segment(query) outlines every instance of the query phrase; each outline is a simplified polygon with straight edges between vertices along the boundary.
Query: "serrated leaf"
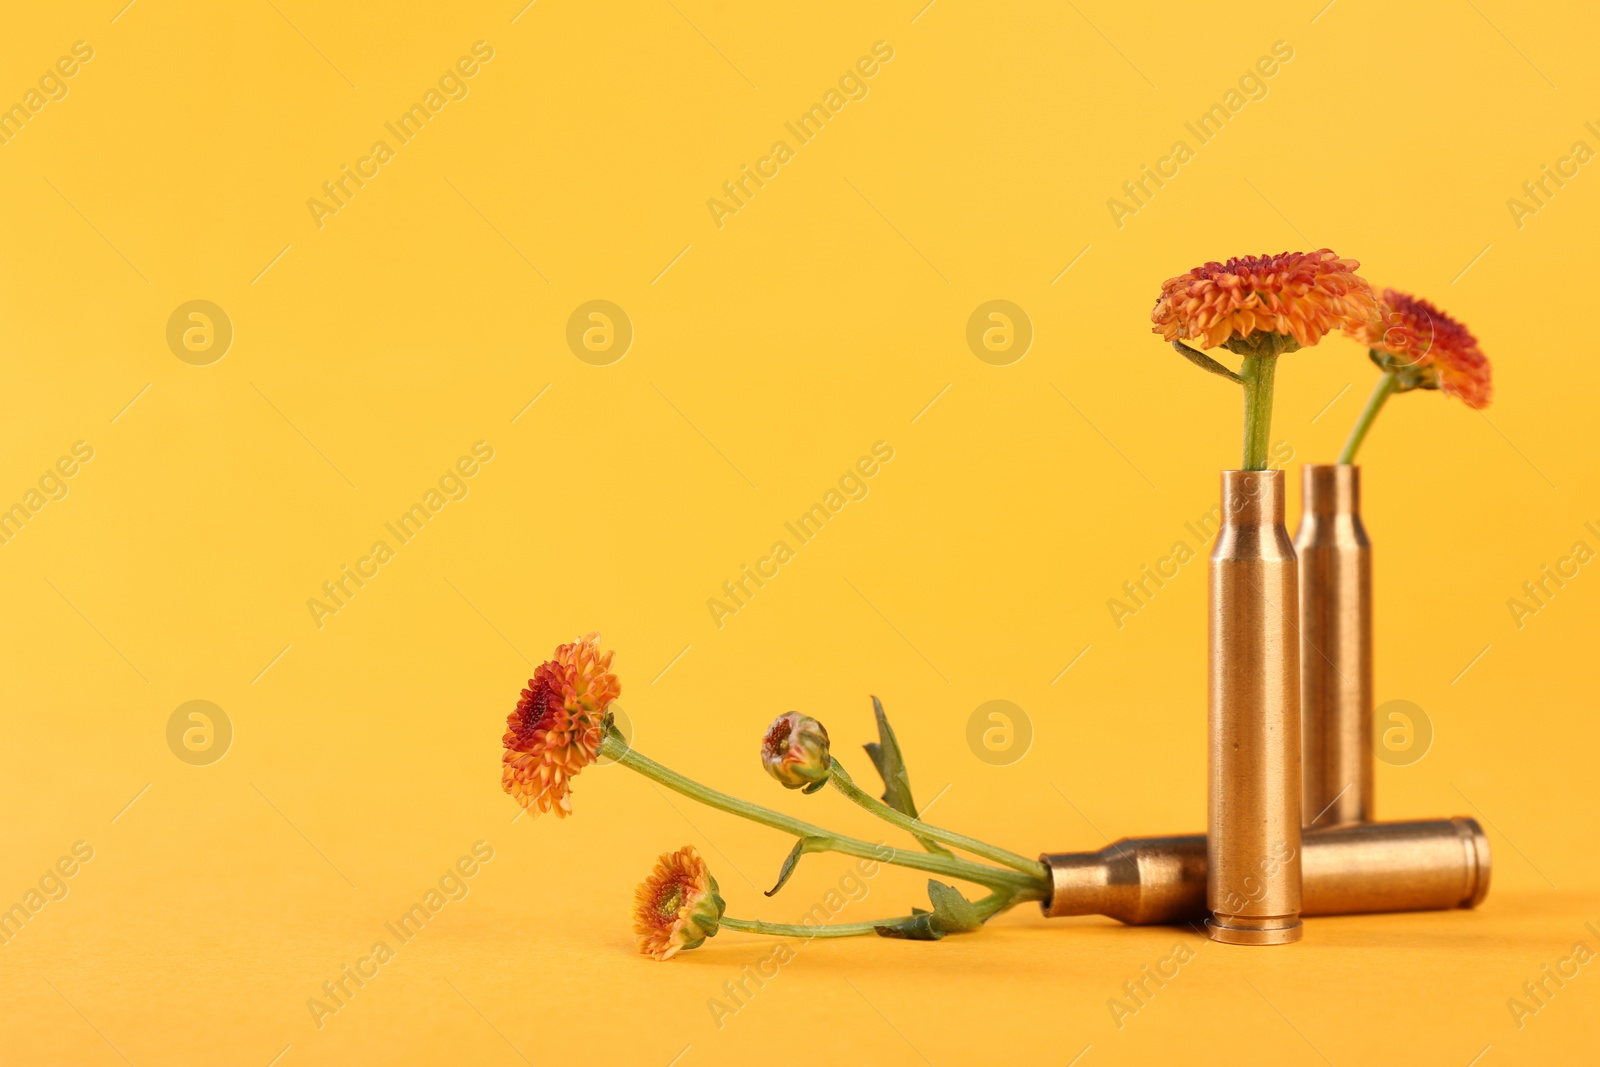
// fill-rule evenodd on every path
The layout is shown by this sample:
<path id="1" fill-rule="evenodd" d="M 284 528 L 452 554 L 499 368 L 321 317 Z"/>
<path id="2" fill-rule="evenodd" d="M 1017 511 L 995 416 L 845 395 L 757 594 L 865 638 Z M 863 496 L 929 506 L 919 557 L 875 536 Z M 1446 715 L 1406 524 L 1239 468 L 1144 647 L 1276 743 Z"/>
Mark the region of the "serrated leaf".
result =
<path id="1" fill-rule="evenodd" d="M 763 895 L 770 897 L 775 895 L 791 877 L 801 856 L 810 851 L 815 851 L 821 839 L 813 837 L 802 837 L 797 840 L 795 845 L 783 862 L 777 883 Z"/>
<path id="2" fill-rule="evenodd" d="M 893 809 L 913 818 L 920 818 L 913 799 L 907 769 L 895 734 L 887 719 L 880 700 L 874 695 L 872 700 L 880 741 L 876 743 L 867 743 L 864 748 L 886 786 L 881 799 Z M 922 835 L 914 835 L 925 851 L 950 856 L 950 851 L 935 841 Z"/>
<path id="3" fill-rule="evenodd" d="M 946 932 L 968 932 L 977 929 L 983 925 L 985 917 L 977 905 L 969 901 L 952 886 L 930 879 L 928 887 L 930 901 L 935 905 L 931 921 Z"/>
<path id="4" fill-rule="evenodd" d="M 875 932 L 884 937 L 899 939 L 932 941 L 941 939 L 948 934 L 974 931 L 982 926 L 986 916 L 978 905 L 968 900 L 952 886 L 930 879 L 928 885 L 929 898 L 934 907 L 932 912 L 913 907 L 911 916 L 894 923 L 874 927 Z"/>

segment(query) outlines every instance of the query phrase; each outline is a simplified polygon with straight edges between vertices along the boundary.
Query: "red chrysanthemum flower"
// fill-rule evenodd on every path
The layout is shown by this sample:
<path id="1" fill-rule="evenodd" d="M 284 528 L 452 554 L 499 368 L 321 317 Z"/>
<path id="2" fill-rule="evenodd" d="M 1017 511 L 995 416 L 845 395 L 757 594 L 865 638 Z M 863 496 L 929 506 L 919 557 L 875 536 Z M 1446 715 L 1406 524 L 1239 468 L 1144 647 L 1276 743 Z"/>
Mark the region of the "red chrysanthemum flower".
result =
<path id="1" fill-rule="evenodd" d="M 595 760 L 604 737 L 606 709 L 620 693 L 620 681 L 609 669 L 615 653 L 599 651 L 597 634 L 591 633 L 578 641 L 558 647 L 555 658 L 540 665 L 508 719 L 503 741 L 502 787 L 532 815 L 551 811 L 559 818 L 571 813 L 570 779 Z"/>
<path id="2" fill-rule="evenodd" d="M 1367 345 L 1378 365 L 1399 375 L 1403 389 L 1438 389 L 1461 400 L 1475 410 L 1488 406 L 1492 396 L 1491 367 L 1468 328 L 1426 300 L 1392 289 L 1385 289 L 1373 319 L 1346 327 L 1346 333 Z"/>
<path id="3" fill-rule="evenodd" d="M 717 931 L 725 908 L 717 884 L 704 861 L 691 845 L 660 856 L 651 874 L 635 890 L 634 929 L 638 951 L 657 960 L 667 960 L 680 950 L 696 948 Z"/>
<path id="4" fill-rule="evenodd" d="M 1167 340 L 1196 342 L 1202 349 L 1223 345 L 1247 355 L 1258 348 L 1262 340 L 1256 334 L 1274 334 L 1292 341 L 1282 352 L 1317 343 L 1326 333 L 1352 322 L 1363 322 L 1374 313 L 1376 299 L 1368 283 L 1355 273 L 1360 262 L 1341 258 L 1326 248 L 1313 253 L 1285 253 L 1229 259 L 1226 263 L 1211 262 L 1165 282 L 1152 313 L 1153 329 Z"/>

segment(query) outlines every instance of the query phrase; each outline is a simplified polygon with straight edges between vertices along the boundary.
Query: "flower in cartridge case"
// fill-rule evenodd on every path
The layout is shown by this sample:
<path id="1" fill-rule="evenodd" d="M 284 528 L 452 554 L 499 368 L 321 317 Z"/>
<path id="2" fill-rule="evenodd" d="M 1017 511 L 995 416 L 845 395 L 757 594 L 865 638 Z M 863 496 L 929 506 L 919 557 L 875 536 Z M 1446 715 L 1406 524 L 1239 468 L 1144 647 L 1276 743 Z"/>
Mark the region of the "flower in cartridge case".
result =
<path id="1" fill-rule="evenodd" d="M 1369 356 L 1382 372 L 1335 463 L 1305 466 L 1301 525 L 1295 541 L 1299 574 L 1304 769 L 1302 815 L 1308 827 L 1370 821 L 1374 816 L 1373 549 L 1361 513 L 1361 472 L 1355 457 L 1390 396 L 1419 389 L 1436 390 L 1457 397 L 1474 410 L 1485 408 L 1493 395 L 1490 365 L 1468 328 L 1426 300 L 1391 288 L 1384 289 L 1372 317 L 1345 325 L 1345 334 L 1367 347 Z"/>
<path id="2" fill-rule="evenodd" d="M 1368 319 L 1345 326 L 1345 333 L 1368 347 L 1370 358 L 1383 372 L 1337 460 L 1340 465 L 1351 465 L 1378 415 L 1391 395 L 1420 389 L 1441 391 L 1462 400 L 1468 407 L 1478 411 L 1490 405 L 1493 390 L 1490 364 L 1470 330 L 1428 301 L 1394 289 L 1385 289 L 1376 311 Z"/>
<path id="3" fill-rule="evenodd" d="M 1166 281 L 1152 314 L 1153 330 L 1169 341 L 1193 341 L 1207 349 L 1221 345 L 1241 355 L 1277 354 L 1316 344 L 1326 333 L 1350 323 L 1364 321 L 1373 314 L 1375 301 L 1370 285 L 1355 273 L 1359 261 L 1340 258 L 1328 248 L 1316 252 L 1237 257 L 1222 263 L 1213 261 Z M 1275 335 L 1276 341 L 1258 335 Z"/>
<path id="4" fill-rule="evenodd" d="M 508 720 L 503 745 L 502 788 L 534 816 L 551 811 L 560 819 L 571 813 L 571 779 L 596 759 L 605 734 L 607 709 L 620 693 L 620 682 L 610 668 L 614 653 L 599 650 L 598 635 L 591 633 L 575 642 L 558 646 L 554 658 L 538 666 Z"/>
<path id="5" fill-rule="evenodd" d="M 1242 387 L 1245 408 L 1241 469 L 1222 472 L 1222 522 L 1209 563 L 1209 624 L 1207 904 L 1213 915 L 1207 929 L 1213 940 L 1248 945 L 1285 944 L 1301 937 L 1299 641 L 1293 620 L 1298 616 L 1296 553 L 1284 527 L 1283 472 L 1267 470 L 1276 366 L 1281 355 L 1318 343 L 1330 332 L 1361 325 L 1376 316 L 1377 299 L 1369 284 L 1354 272 L 1360 265 L 1325 248 L 1314 252 L 1242 257 L 1208 263 L 1165 282 L 1151 315 L 1154 329 L 1190 362 Z M 1242 357 L 1237 373 L 1186 342 L 1204 349 L 1223 348 Z"/>
<path id="6" fill-rule="evenodd" d="M 1360 264 L 1324 248 L 1315 252 L 1236 257 L 1223 263 L 1212 261 L 1166 281 L 1151 314 L 1153 329 L 1190 362 L 1243 387 L 1245 414 L 1242 470 L 1266 470 L 1277 358 L 1318 342 L 1330 331 L 1358 326 L 1375 317 L 1377 300 L 1369 284 L 1354 272 Z M 1193 341 L 1203 349 L 1222 347 L 1244 358 L 1237 373 L 1186 342 Z"/>
<path id="7" fill-rule="evenodd" d="M 1466 327 L 1428 301 L 1393 289 L 1384 289 L 1375 317 L 1346 327 L 1345 333 L 1368 346 L 1371 359 L 1382 369 L 1397 374 L 1396 392 L 1430 388 L 1457 397 L 1476 411 L 1487 407 L 1492 397 L 1491 364 L 1479 348 L 1478 341 Z"/>
<path id="8" fill-rule="evenodd" d="M 676 851 L 662 854 L 650 875 L 635 889 L 634 928 L 636 943 L 641 953 L 659 961 L 668 960 L 680 950 L 696 948 L 717 932 L 723 916 L 724 906 L 716 881 L 695 848 L 687 846 Z"/>
<path id="9" fill-rule="evenodd" d="M 831 758 L 827 731 L 820 722 L 808 716 L 792 711 L 776 718 L 765 733 L 761 748 L 762 763 L 768 773 L 787 788 L 814 792 L 826 785 L 831 773 Z"/>

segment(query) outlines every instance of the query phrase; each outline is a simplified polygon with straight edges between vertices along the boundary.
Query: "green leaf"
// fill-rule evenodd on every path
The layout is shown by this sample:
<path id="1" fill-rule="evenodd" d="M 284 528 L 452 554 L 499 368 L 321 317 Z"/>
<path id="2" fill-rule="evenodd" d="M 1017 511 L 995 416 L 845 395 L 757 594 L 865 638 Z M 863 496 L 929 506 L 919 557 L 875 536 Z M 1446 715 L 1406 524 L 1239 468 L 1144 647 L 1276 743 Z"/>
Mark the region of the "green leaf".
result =
<path id="1" fill-rule="evenodd" d="M 913 818 L 920 818 L 913 799 L 907 771 L 897 739 L 878 698 L 873 695 L 872 700 L 880 741 L 876 743 L 868 743 L 864 747 L 886 787 L 881 799 L 891 808 Z M 949 856 L 951 852 L 935 841 L 920 835 L 914 835 L 926 851 Z"/>
<path id="2" fill-rule="evenodd" d="M 875 927 L 875 931 L 882 937 L 912 940 L 940 940 L 947 934 L 973 931 L 981 927 L 989 915 L 949 885 L 930 879 L 928 885 L 929 898 L 934 907 L 932 913 L 915 907 L 910 916 L 896 923 Z"/>
<path id="3" fill-rule="evenodd" d="M 947 932 L 969 932 L 982 926 L 986 917 L 982 910 L 952 886 L 930 879 L 928 888 L 930 900 L 934 906 L 932 920 Z"/>
<path id="4" fill-rule="evenodd" d="M 944 932 L 933 925 L 931 913 L 922 912 L 890 925 L 875 926 L 875 932 L 886 938 L 928 941 L 935 941 L 944 938 Z"/>
<path id="5" fill-rule="evenodd" d="M 808 852 L 822 850 L 821 846 L 825 845 L 822 839 L 814 837 L 803 837 L 798 839 L 794 847 L 783 862 L 777 883 L 764 894 L 769 897 L 776 894 L 790 878 L 797 866 L 800 857 Z"/>
<path id="6" fill-rule="evenodd" d="M 1171 345 L 1180 354 L 1202 369 L 1226 378 L 1237 384 L 1243 384 L 1242 377 L 1211 357 L 1184 344 L 1180 341 L 1174 340 Z"/>

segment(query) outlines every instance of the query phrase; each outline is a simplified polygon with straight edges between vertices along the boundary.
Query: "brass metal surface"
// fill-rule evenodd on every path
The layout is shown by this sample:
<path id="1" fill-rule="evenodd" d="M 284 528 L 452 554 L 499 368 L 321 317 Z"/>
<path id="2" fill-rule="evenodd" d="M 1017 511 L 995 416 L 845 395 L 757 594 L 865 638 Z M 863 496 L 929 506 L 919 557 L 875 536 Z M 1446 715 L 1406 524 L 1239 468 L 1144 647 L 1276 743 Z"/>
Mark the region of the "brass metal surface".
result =
<path id="1" fill-rule="evenodd" d="M 1302 818 L 1305 826 L 1325 827 L 1374 819 L 1372 574 L 1372 550 L 1360 516 L 1360 468 L 1352 465 L 1307 464 L 1302 471 L 1302 517 L 1295 539 L 1299 573 L 1301 651 L 1300 676 L 1303 763 Z"/>
<path id="2" fill-rule="evenodd" d="M 1284 525 L 1285 488 L 1283 471 L 1223 471 L 1221 525 L 1210 561 L 1208 734 L 1209 738 L 1207 899 L 1212 915 L 1207 927 L 1211 938 L 1224 943 L 1262 945 L 1293 942 L 1301 937 L 1301 781 L 1298 581 L 1295 552 Z"/>
<path id="3" fill-rule="evenodd" d="M 1301 843 L 1303 888 L 1301 914 L 1310 916 L 1477 907 L 1488 893 L 1491 869 L 1489 845 L 1479 823 L 1468 817 L 1448 819 L 1364 824 L 1305 832 Z M 1207 845 L 1205 834 L 1123 839 L 1095 852 L 1043 854 L 1052 879 L 1052 896 L 1040 906 L 1046 917 L 1100 914 L 1131 924 L 1198 922 L 1206 917 Z"/>

